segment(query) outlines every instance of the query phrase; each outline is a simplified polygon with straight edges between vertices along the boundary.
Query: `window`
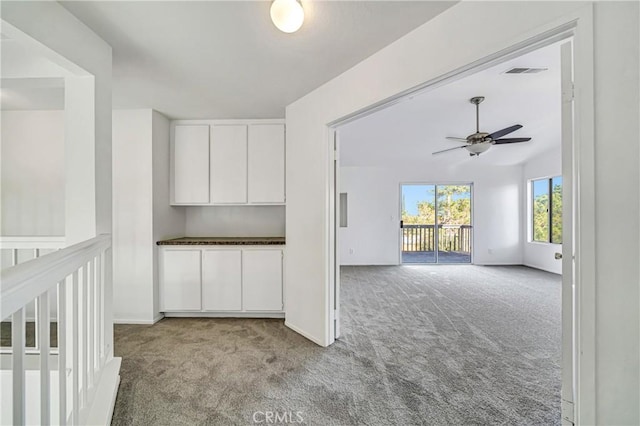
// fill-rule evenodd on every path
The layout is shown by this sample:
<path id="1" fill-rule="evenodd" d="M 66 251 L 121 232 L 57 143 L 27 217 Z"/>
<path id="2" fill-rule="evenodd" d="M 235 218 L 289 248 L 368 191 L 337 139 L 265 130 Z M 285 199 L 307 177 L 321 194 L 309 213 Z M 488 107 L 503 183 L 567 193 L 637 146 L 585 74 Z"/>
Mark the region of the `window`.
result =
<path id="1" fill-rule="evenodd" d="M 558 244 L 562 244 L 562 176 L 535 180 L 531 180 L 532 203 L 532 240 L 538 242 L 544 242 Z"/>

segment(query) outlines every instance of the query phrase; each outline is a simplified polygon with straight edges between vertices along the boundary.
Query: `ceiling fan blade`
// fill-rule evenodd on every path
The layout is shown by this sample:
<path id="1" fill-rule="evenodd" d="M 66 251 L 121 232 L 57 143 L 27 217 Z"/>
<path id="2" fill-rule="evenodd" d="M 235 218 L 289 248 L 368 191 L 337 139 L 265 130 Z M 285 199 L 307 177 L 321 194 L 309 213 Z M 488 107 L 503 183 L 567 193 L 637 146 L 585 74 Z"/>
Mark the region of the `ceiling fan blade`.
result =
<path id="1" fill-rule="evenodd" d="M 432 153 L 432 155 L 434 155 L 442 153 L 449 151 L 450 151 L 462 148 L 467 148 L 465 147 L 469 145 L 462 145 L 464 146 L 454 147 L 456 148 L 451 148 L 435 152 Z"/>
<path id="2" fill-rule="evenodd" d="M 446 137 L 446 139 L 451 140 L 463 142 L 467 142 L 467 140 L 466 138 L 450 137 Z"/>
<path id="3" fill-rule="evenodd" d="M 495 140 L 499 138 L 515 131 L 523 127 L 522 125 L 517 124 L 500 130 L 488 135 L 486 138 L 489 139 Z"/>
<path id="4" fill-rule="evenodd" d="M 497 139 L 493 141 L 496 144 L 504 144 L 513 143 L 526 142 L 531 140 L 530 136 L 525 138 L 509 138 Z"/>

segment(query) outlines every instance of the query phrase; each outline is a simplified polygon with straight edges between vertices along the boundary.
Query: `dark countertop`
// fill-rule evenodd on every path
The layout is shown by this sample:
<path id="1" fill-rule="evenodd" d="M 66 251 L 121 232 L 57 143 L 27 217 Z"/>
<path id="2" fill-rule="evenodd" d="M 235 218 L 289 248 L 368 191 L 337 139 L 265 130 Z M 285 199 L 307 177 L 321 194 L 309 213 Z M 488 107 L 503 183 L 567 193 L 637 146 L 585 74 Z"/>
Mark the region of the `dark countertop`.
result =
<path id="1" fill-rule="evenodd" d="M 184 237 L 174 239 L 158 241 L 156 245 L 285 245 L 285 237 Z"/>

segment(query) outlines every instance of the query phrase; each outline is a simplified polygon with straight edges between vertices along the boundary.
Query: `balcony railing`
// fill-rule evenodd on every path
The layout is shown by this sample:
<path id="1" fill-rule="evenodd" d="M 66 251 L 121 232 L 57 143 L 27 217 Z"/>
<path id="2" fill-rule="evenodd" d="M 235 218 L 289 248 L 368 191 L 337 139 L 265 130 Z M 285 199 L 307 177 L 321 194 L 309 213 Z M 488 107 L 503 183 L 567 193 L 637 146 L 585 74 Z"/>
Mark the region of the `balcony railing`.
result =
<path id="1" fill-rule="evenodd" d="M 438 226 L 438 251 L 447 251 L 469 253 L 471 252 L 471 244 L 472 226 L 468 225 L 453 225 L 443 224 Z M 435 225 L 412 225 L 404 224 L 402 230 L 403 235 L 402 242 L 402 252 L 426 252 L 435 251 L 436 240 L 435 235 L 436 229 Z"/>

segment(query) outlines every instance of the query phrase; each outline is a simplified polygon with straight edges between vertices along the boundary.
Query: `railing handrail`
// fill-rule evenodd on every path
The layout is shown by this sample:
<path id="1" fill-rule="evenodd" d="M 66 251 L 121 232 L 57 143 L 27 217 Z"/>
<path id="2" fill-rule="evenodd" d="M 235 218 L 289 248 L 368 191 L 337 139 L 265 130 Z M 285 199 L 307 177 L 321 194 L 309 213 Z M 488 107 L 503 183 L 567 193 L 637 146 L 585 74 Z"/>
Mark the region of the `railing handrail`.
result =
<path id="1" fill-rule="evenodd" d="M 66 240 L 65 236 L 0 236 L 0 249 L 59 249 L 64 247 Z"/>
<path id="2" fill-rule="evenodd" d="M 103 234 L 96 237 L 38 258 L 28 261 L 0 271 L 0 310 L 2 319 L 6 318 L 11 315 L 48 290 L 55 287 L 58 283 L 91 259 L 109 247 L 111 243 L 111 234 Z"/>

